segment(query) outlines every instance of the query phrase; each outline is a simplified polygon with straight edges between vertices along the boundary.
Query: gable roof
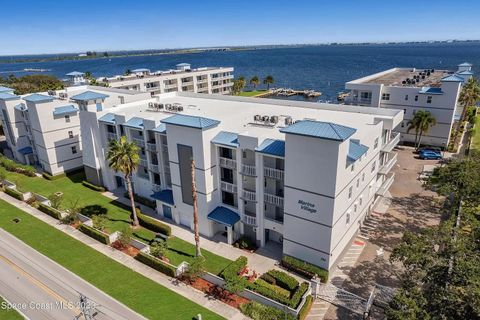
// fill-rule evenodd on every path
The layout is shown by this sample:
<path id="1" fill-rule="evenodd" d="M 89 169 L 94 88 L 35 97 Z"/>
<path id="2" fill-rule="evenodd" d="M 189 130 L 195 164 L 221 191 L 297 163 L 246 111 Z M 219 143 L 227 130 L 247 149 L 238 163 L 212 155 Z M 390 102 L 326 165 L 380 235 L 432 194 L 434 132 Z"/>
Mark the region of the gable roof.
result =
<path id="1" fill-rule="evenodd" d="M 115 124 L 115 115 L 112 113 L 106 113 L 106 114 L 99 118 L 98 120 L 104 122 L 110 123 L 111 124 Z"/>
<path id="2" fill-rule="evenodd" d="M 43 102 L 52 101 L 55 99 L 51 96 L 49 96 L 35 93 L 24 97 L 23 96 L 23 100 L 30 102 Z"/>
<path id="3" fill-rule="evenodd" d="M 460 64 L 457 66 L 462 67 L 470 67 L 473 65 L 467 62 L 465 62 Z"/>
<path id="4" fill-rule="evenodd" d="M 454 74 L 447 76 L 441 79 L 442 82 L 463 82 L 464 80 L 464 79 Z"/>
<path id="5" fill-rule="evenodd" d="M 313 137 L 330 140 L 340 141 L 344 141 L 356 132 L 356 129 L 349 127 L 328 122 L 315 121 L 311 120 L 301 120 L 285 128 L 280 129 L 280 132 L 290 134 L 294 134 Z"/>
<path id="6" fill-rule="evenodd" d="M 224 131 L 220 131 L 211 141 L 212 143 L 217 144 L 223 145 L 231 147 L 238 147 L 239 145 L 238 140 L 238 136 L 236 133 Z"/>
<path id="7" fill-rule="evenodd" d="M 13 93 L 14 89 L 8 88 L 9 87 L 0 86 L 0 93 Z"/>
<path id="8" fill-rule="evenodd" d="M 276 156 L 280 157 L 284 157 L 285 155 L 285 141 L 266 138 L 255 150 L 257 152 Z"/>
<path id="9" fill-rule="evenodd" d="M 14 94 L 3 92 L 5 93 L 0 93 L 0 100 L 9 100 L 20 99 L 20 97 Z"/>
<path id="10" fill-rule="evenodd" d="M 100 99 L 104 99 L 108 97 L 110 97 L 109 96 L 105 94 L 92 91 L 86 91 L 82 93 L 71 97 L 72 100 L 79 101 L 87 101 Z"/>
<path id="11" fill-rule="evenodd" d="M 125 126 L 136 128 L 139 129 L 143 129 L 143 119 L 138 117 L 133 117 L 124 123 Z"/>
<path id="12" fill-rule="evenodd" d="M 215 127 L 220 123 L 220 121 L 213 119 L 203 117 L 186 115 L 181 114 L 177 114 L 170 117 L 161 120 L 162 123 L 168 124 L 188 127 L 200 129 L 207 129 Z"/>

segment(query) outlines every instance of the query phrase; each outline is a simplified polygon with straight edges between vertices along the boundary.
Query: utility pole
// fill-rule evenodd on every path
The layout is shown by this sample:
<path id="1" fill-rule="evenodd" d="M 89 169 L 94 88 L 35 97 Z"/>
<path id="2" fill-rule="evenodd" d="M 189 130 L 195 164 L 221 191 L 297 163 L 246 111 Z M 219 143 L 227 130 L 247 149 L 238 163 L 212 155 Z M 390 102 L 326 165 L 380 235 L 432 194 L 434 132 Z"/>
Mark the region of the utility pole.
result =
<path id="1" fill-rule="evenodd" d="M 197 198 L 197 194 L 195 178 L 195 162 L 192 157 L 191 166 L 192 190 L 193 206 L 193 212 L 194 232 L 194 236 L 196 248 L 196 252 L 195 256 L 197 257 L 202 256 L 200 246 L 199 230 L 198 221 L 198 213 Z"/>
<path id="2" fill-rule="evenodd" d="M 80 306 L 81 313 L 75 317 L 75 319 L 79 319 L 83 316 L 84 320 L 94 320 L 94 319 L 91 312 L 94 307 L 93 303 L 89 303 L 88 298 L 84 295 L 80 293 L 79 302 L 79 308 Z"/>

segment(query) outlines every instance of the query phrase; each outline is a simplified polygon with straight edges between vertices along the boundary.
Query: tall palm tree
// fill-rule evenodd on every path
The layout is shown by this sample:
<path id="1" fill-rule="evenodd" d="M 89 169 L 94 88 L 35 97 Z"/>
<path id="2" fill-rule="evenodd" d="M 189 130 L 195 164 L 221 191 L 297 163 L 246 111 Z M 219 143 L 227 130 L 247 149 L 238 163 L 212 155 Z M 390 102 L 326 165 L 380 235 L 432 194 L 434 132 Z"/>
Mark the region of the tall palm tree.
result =
<path id="1" fill-rule="evenodd" d="M 140 160 L 139 151 L 139 147 L 135 144 L 131 142 L 128 142 L 126 137 L 122 136 L 119 140 L 110 140 L 109 145 L 109 149 L 107 153 L 107 158 L 110 168 L 116 172 L 120 172 L 124 174 L 128 194 L 130 199 L 133 220 L 132 223 L 134 227 L 139 225 L 138 217 L 136 212 L 131 178 L 133 173 L 137 170 Z"/>
<path id="2" fill-rule="evenodd" d="M 423 110 L 418 110 L 415 114 L 412 120 L 410 120 L 408 125 L 407 132 L 412 129 L 415 129 L 416 135 L 415 143 L 416 145 L 416 149 L 418 150 L 421 144 L 421 139 L 424 134 L 428 133 L 429 129 L 436 124 L 436 120 L 430 112 Z M 418 136 L 418 141 L 416 140 Z"/>
<path id="3" fill-rule="evenodd" d="M 260 82 L 258 76 L 253 76 L 250 80 L 249 82 L 252 86 L 253 84 L 254 89 L 256 89 L 256 87 L 259 83 Z"/>
<path id="4" fill-rule="evenodd" d="M 267 85 L 267 89 L 269 90 L 270 85 L 274 83 L 274 79 L 273 76 L 269 75 L 268 76 L 267 75 L 263 81 L 263 83 Z"/>
<path id="5" fill-rule="evenodd" d="M 192 191 L 193 205 L 193 213 L 194 231 L 194 235 L 196 250 L 196 257 L 202 256 L 200 246 L 199 230 L 198 221 L 198 216 L 197 195 L 195 177 L 195 163 L 193 159 L 192 158 L 191 167 Z"/>
<path id="6" fill-rule="evenodd" d="M 467 113 L 468 107 L 475 106 L 480 100 L 480 85 L 475 77 L 471 77 L 463 86 L 459 98 L 459 103 L 463 106 L 462 117 L 461 116 L 462 122 L 466 120 L 465 118 Z"/>

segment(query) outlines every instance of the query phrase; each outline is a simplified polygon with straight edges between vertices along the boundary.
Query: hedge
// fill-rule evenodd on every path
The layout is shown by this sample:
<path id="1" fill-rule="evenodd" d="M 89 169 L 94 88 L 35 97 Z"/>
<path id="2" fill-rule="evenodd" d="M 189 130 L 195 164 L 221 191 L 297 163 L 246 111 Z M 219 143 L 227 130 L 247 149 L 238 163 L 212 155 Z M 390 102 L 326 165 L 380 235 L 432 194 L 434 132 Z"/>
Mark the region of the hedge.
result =
<path id="1" fill-rule="evenodd" d="M 291 292 L 279 286 L 269 283 L 264 280 L 260 278 L 255 281 L 255 285 L 263 287 L 266 289 L 270 290 L 288 299 L 290 298 Z"/>
<path id="2" fill-rule="evenodd" d="M 54 218 L 59 220 L 63 217 L 61 217 L 61 212 L 58 210 L 46 205 L 42 203 L 39 203 L 38 208 L 41 211 L 49 215 Z"/>
<path id="3" fill-rule="evenodd" d="M 65 175 L 67 174 L 63 173 L 55 175 L 52 175 L 46 172 L 43 172 L 42 175 L 45 179 L 50 180 L 56 180 L 67 176 Z"/>
<path id="4" fill-rule="evenodd" d="M 103 233 L 100 231 L 92 227 L 88 226 L 84 224 L 80 224 L 78 228 L 78 230 L 87 235 L 104 244 L 108 245 L 110 244 L 110 240 L 108 235 Z"/>
<path id="5" fill-rule="evenodd" d="M 300 303 L 303 296 L 307 291 L 309 287 L 309 285 L 307 282 L 303 282 L 295 292 L 291 298 L 290 301 L 290 307 L 295 308 L 297 308 Z"/>
<path id="6" fill-rule="evenodd" d="M 106 191 L 104 187 L 98 186 L 90 183 L 86 181 L 82 181 L 82 185 L 95 191 L 101 192 L 105 192 Z"/>
<path id="7" fill-rule="evenodd" d="M 156 209 L 156 201 L 143 197 L 137 194 L 134 194 L 134 201 L 138 203 L 142 204 L 153 209 Z M 130 198 L 128 192 L 124 192 L 124 197 L 129 199 Z"/>
<path id="8" fill-rule="evenodd" d="M 284 311 L 268 306 L 264 305 L 254 301 L 250 301 L 250 302 L 240 305 L 240 309 L 242 313 L 254 320 L 277 320 L 279 319 L 292 320 L 296 319 L 290 314 L 286 314 Z"/>
<path id="9" fill-rule="evenodd" d="M 36 172 L 35 168 L 31 166 L 20 164 L 2 155 L 0 155 L 0 166 L 4 167 L 7 171 L 15 172 L 18 173 L 23 174 L 27 176 L 34 177 Z"/>
<path id="10" fill-rule="evenodd" d="M 6 193 L 11 196 L 21 201 L 24 201 L 23 194 L 20 192 L 14 189 L 7 187 L 5 187 L 5 193 Z"/>
<path id="11" fill-rule="evenodd" d="M 260 277 L 262 278 L 265 276 L 268 280 L 264 279 L 265 280 L 269 283 L 268 279 L 269 280 L 273 278 L 276 282 L 272 283 L 278 286 L 291 292 L 295 291 L 299 285 L 299 282 L 294 278 L 286 273 L 282 271 L 276 270 L 271 270 Z"/>
<path id="12" fill-rule="evenodd" d="M 225 279 L 231 279 L 235 277 L 237 277 L 241 270 L 245 268 L 247 264 L 248 260 L 246 256 L 241 256 L 227 266 L 220 274 L 221 277 Z"/>
<path id="13" fill-rule="evenodd" d="M 313 302 L 313 297 L 310 295 L 306 297 L 306 300 L 304 304 L 299 312 L 298 316 L 298 320 L 304 320 L 307 316 L 312 306 Z"/>
<path id="14" fill-rule="evenodd" d="M 140 225 L 152 231 L 161 233 L 167 236 L 171 236 L 171 227 L 155 219 L 143 214 L 138 212 L 138 209 L 137 211 L 137 215 L 139 222 Z"/>
<path id="15" fill-rule="evenodd" d="M 305 282 L 301 284 L 291 297 L 289 296 L 284 296 L 278 289 L 272 290 L 272 288 L 263 284 L 268 283 L 258 279 L 253 283 L 248 283 L 247 288 L 266 297 L 293 308 L 296 308 L 300 302 L 303 295 L 308 289 L 309 285 Z"/>
<path id="16" fill-rule="evenodd" d="M 298 274 L 307 278 L 313 278 L 315 274 L 320 278 L 322 282 L 326 283 L 328 279 L 328 271 L 309 263 L 292 257 L 285 254 L 280 264 L 290 271 L 294 272 Z"/>
<path id="17" fill-rule="evenodd" d="M 135 257 L 135 259 L 149 266 L 154 269 L 163 273 L 171 277 L 176 277 L 176 268 L 171 265 L 168 264 L 157 258 L 145 253 L 141 252 L 139 252 Z"/>

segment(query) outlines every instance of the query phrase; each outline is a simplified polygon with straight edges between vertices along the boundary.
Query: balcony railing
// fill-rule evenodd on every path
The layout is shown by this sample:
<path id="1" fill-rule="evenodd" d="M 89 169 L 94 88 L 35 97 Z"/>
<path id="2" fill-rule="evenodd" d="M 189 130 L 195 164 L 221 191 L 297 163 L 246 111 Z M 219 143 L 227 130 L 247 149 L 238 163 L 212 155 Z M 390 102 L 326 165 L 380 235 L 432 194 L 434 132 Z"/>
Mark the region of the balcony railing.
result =
<path id="1" fill-rule="evenodd" d="M 132 140 L 137 146 L 141 147 L 145 147 L 145 141 L 143 139 L 137 138 L 132 138 Z"/>
<path id="2" fill-rule="evenodd" d="M 243 200 L 256 202 L 256 193 L 255 191 L 247 190 L 244 189 L 242 192 L 242 198 Z"/>
<path id="3" fill-rule="evenodd" d="M 107 133 L 107 139 L 110 140 L 118 140 L 118 135 L 116 133 L 108 132 Z"/>
<path id="4" fill-rule="evenodd" d="M 158 192 L 162 190 L 162 189 L 161 185 L 153 183 L 152 186 L 152 191 L 154 192 Z"/>
<path id="5" fill-rule="evenodd" d="M 159 165 L 157 164 L 150 164 L 150 170 L 153 172 L 157 173 L 161 172 L 159 170 Z"/>
<path id="6" fill-rule="evenodd" d="M 221 190 L 232 193 L 237 193 L 237 186 L 233 184 L 227 182 L 221 181 Z"/>
<path id="7" fill-rule="evenodd" d="M 279 180 L 284 180 L 284 172 L 283 170 L 267 167 L 265 167 L 264 170 L 264 175 L 267 177 Z"/>
<path id="8" fill-rule="evenodd" d="M 231 159 L 222 157 L 220 157 L 220 166 L 233 169 L 236 169 L 236 160 Z"/>
<path id="9" fill-rule="evenodd" d="M 399 142 L 400 138 L 400 133 L 393 133 L 392 132 L 390 141 L 388 142 L 382 147 L 382 151 L 385 152 L 391 152 L 394 148 Z"/>
<path id="10" fill-rule="evenodd" d="M 388 159 L 386 163 L 381 167 L 378 173 L 382 175 L 385 175 L 389 173 L 397 161 L 397 153 L 389 153 Z"/>
<path id="11" fill-rule="evenodd" d="M 347 101 L 350 104 L 363 104 L 370 105 L 372 101 L 372 99 L 370 98 L 365 98 L 353 97 Z"/>
<path id="12" fill-rule="evenodd" d="M 390 174 L 386 176 L 384 181 L 380 187 L 377 191 L 376 194 L 380 196 L 384 196 L 393 183 L 394 181 L 395 174 L 394 173 L 390 173 Z"/>
<path id="13" fill-rule="evenodd" d="M 165 84 L 165 89 L 170 89 L 177 88 L 178 86 L 178 84 L 176 83 L 172 83 L 174 84 Z"/>
<path id="14" fill-rule="evenodd" d="M 264 195 L 264 201 L 270 204 L 272 204 L 279 207 L 283 207 L 284 203 L 284 198 L 282 197 L 266 193 Z"/>
<path id="15" fill-rule="evenodd" d="M 154 143 L 148 142 L 147 145 L 147 150 L 152 152 L 156 152 L 157 151 L 156 147 L 156 143 Z"/>
<path id="16" fill-rule="evenodd" d="M 241 174 L 249 176 L 256 176 L 256 170 L 255 166 L 242 164 L 241 170 Z"/>
<path id="17" fill-rule="evenodd" d="M 256 218 L 257 217 L 244 214 L 242 217 L 242 222 L 245 224 L 254 226 L 258 225 L 256 223 Z"/>

